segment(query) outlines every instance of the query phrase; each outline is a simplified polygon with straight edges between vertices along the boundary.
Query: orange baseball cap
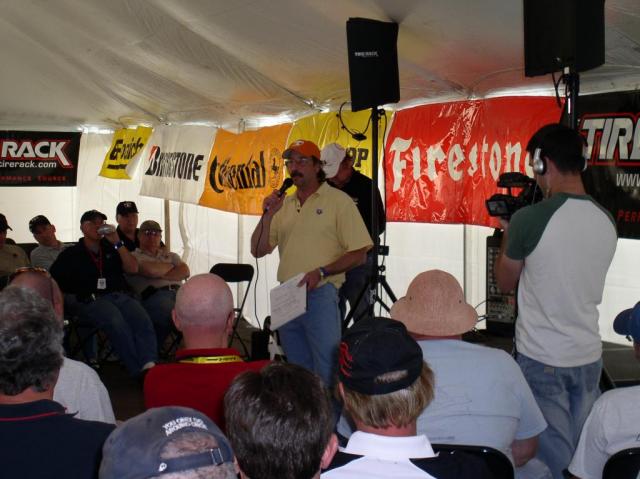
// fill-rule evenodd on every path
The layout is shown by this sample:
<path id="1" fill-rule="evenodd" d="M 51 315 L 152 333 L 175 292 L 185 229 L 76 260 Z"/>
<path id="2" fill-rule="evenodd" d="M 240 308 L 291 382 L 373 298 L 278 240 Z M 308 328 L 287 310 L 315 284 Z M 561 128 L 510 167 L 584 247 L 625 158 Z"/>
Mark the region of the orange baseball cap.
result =
<path id="1" fill-rule="evenodd" d="M 308 157 L 306 158 L 314 157 L 320 161 L 321 155 L 320 150 L 316 144 L 310 141 L 304 140 L 296 140 L 284 151 L 282 157 L 288 160 L 293 152 L 297 152 L 303 157 Z"/>

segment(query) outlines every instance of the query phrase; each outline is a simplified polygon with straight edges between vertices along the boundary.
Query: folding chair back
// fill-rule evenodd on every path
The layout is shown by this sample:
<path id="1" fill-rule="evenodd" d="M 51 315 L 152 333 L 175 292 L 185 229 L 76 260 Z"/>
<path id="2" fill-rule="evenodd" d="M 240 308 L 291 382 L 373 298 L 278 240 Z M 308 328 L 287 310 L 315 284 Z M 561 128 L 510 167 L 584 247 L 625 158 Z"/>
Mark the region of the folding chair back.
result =
<path id="1" fill-rule="evenodd" d="M 211 268 L 210 273 L 215 274 L 219 276 L 228 283 L 247 283 L 241 299 L 238 295 L 237 302 L 238 303 L 234 309 L 235 317 L 233 329 L 229 342 L 230 345 L 235 335 L 239 339 L 245 351 L 245 356 L 249 356 L 249 352 L 237 333 L 238 324 L 242 317 L 243 309 L 247 299 L 254 273 L 254 269 L 252 265 L 248 264 L 222 263 L 217 263 Z"/>
<path id="2" fill-rule="evenodd" d="M 615 454 L 608 459 L 603 470 L 603 479 L 635 479 L 639 476 L 640 470 L 640 448 L 630 448 L 621 451 Z"/>
<path id="3" fill-rule="evenodd" d="M 515 475 L 513 465 L 507 456 L 499 450 L 489 447 L 484 446 L 468 445 L 446 444 L 432 444 L 433 450 L 442 454 L 454 454 L 458 451 L 480 458 L 486 465 L 491 474 L 491 477 L 495 479 L 514 479 Z"/>

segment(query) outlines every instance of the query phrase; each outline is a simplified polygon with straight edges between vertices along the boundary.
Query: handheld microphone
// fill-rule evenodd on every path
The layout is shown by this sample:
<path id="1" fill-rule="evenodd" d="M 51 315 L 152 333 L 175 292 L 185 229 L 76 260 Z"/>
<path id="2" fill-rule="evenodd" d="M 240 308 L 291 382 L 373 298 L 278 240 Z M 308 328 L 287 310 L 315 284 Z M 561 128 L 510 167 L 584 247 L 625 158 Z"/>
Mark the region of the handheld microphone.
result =
<path id="1" fill-rule="evenodd" d="M 293 186 L 293 181 L 291 177 L 285 179 L 282 185 L 278 190 L 276 193 L 278 197 L 282 197 L 288 189 L 292 186 Z M 265 207 L 264 210 L 265 214 L 269 209 L 269 207 Z"/>

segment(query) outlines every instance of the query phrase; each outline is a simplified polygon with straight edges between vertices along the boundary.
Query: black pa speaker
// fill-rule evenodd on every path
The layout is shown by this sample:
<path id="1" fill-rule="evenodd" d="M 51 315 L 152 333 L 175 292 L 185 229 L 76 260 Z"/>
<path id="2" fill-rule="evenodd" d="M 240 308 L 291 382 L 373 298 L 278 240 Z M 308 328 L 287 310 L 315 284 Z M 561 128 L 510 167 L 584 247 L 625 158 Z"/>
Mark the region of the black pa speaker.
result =
<path id="1" fill-rule="evenodd" d="M 400 101 L 397 49 L 398 23 L 393 23 L 361 18 L 350 18 L 347 22 L 347 40 L 352 112 Z"/>
<path id="2" fill-rule="evenodd" d="M 591 69 L 604 64 L 604 0 L 524 0 L 524 29 L 525 75 L 529 77 L 555 72 L 567 67 L 577 72 Z"/>

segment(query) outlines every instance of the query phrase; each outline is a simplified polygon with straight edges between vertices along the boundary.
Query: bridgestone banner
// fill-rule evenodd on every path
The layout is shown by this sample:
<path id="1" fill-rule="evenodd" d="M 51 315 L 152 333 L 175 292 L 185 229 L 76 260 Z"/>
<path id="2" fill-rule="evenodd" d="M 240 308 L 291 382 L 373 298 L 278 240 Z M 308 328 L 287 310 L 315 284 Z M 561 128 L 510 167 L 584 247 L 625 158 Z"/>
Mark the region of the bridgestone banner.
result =
<path id="1" fill-rule="evenodd" d="M 143 173 L 141 195 L 197 204 L 202 194 L 207 176 L 207 165 L 216 133 L 216 129 L 212 127 L 200 126 L 163 126 L 154 129 L 152 136 L 142 154 L 142 162 L 141 169 Z"/>
<path id="2" fill-rule="evenodd" d="M 2 131 L 0 135 L 0 186 L 76 186 L 77 171 L 81 132 L 44 132 L 22 131 Z"/>
<path id="3" fill-rule="evenodd" d="M 584 96 L 579 96 L 577 104 L 577 110 L 579 117 L 578 128 L 587 141 L 587 154 L 589 158 L 589 166 L 583 175 L 585 186 L 588 192 L 611 213 L 616 222 L 619 236 L 623 238 L 640 238 L 640 92 L 633 91 Z"/>

